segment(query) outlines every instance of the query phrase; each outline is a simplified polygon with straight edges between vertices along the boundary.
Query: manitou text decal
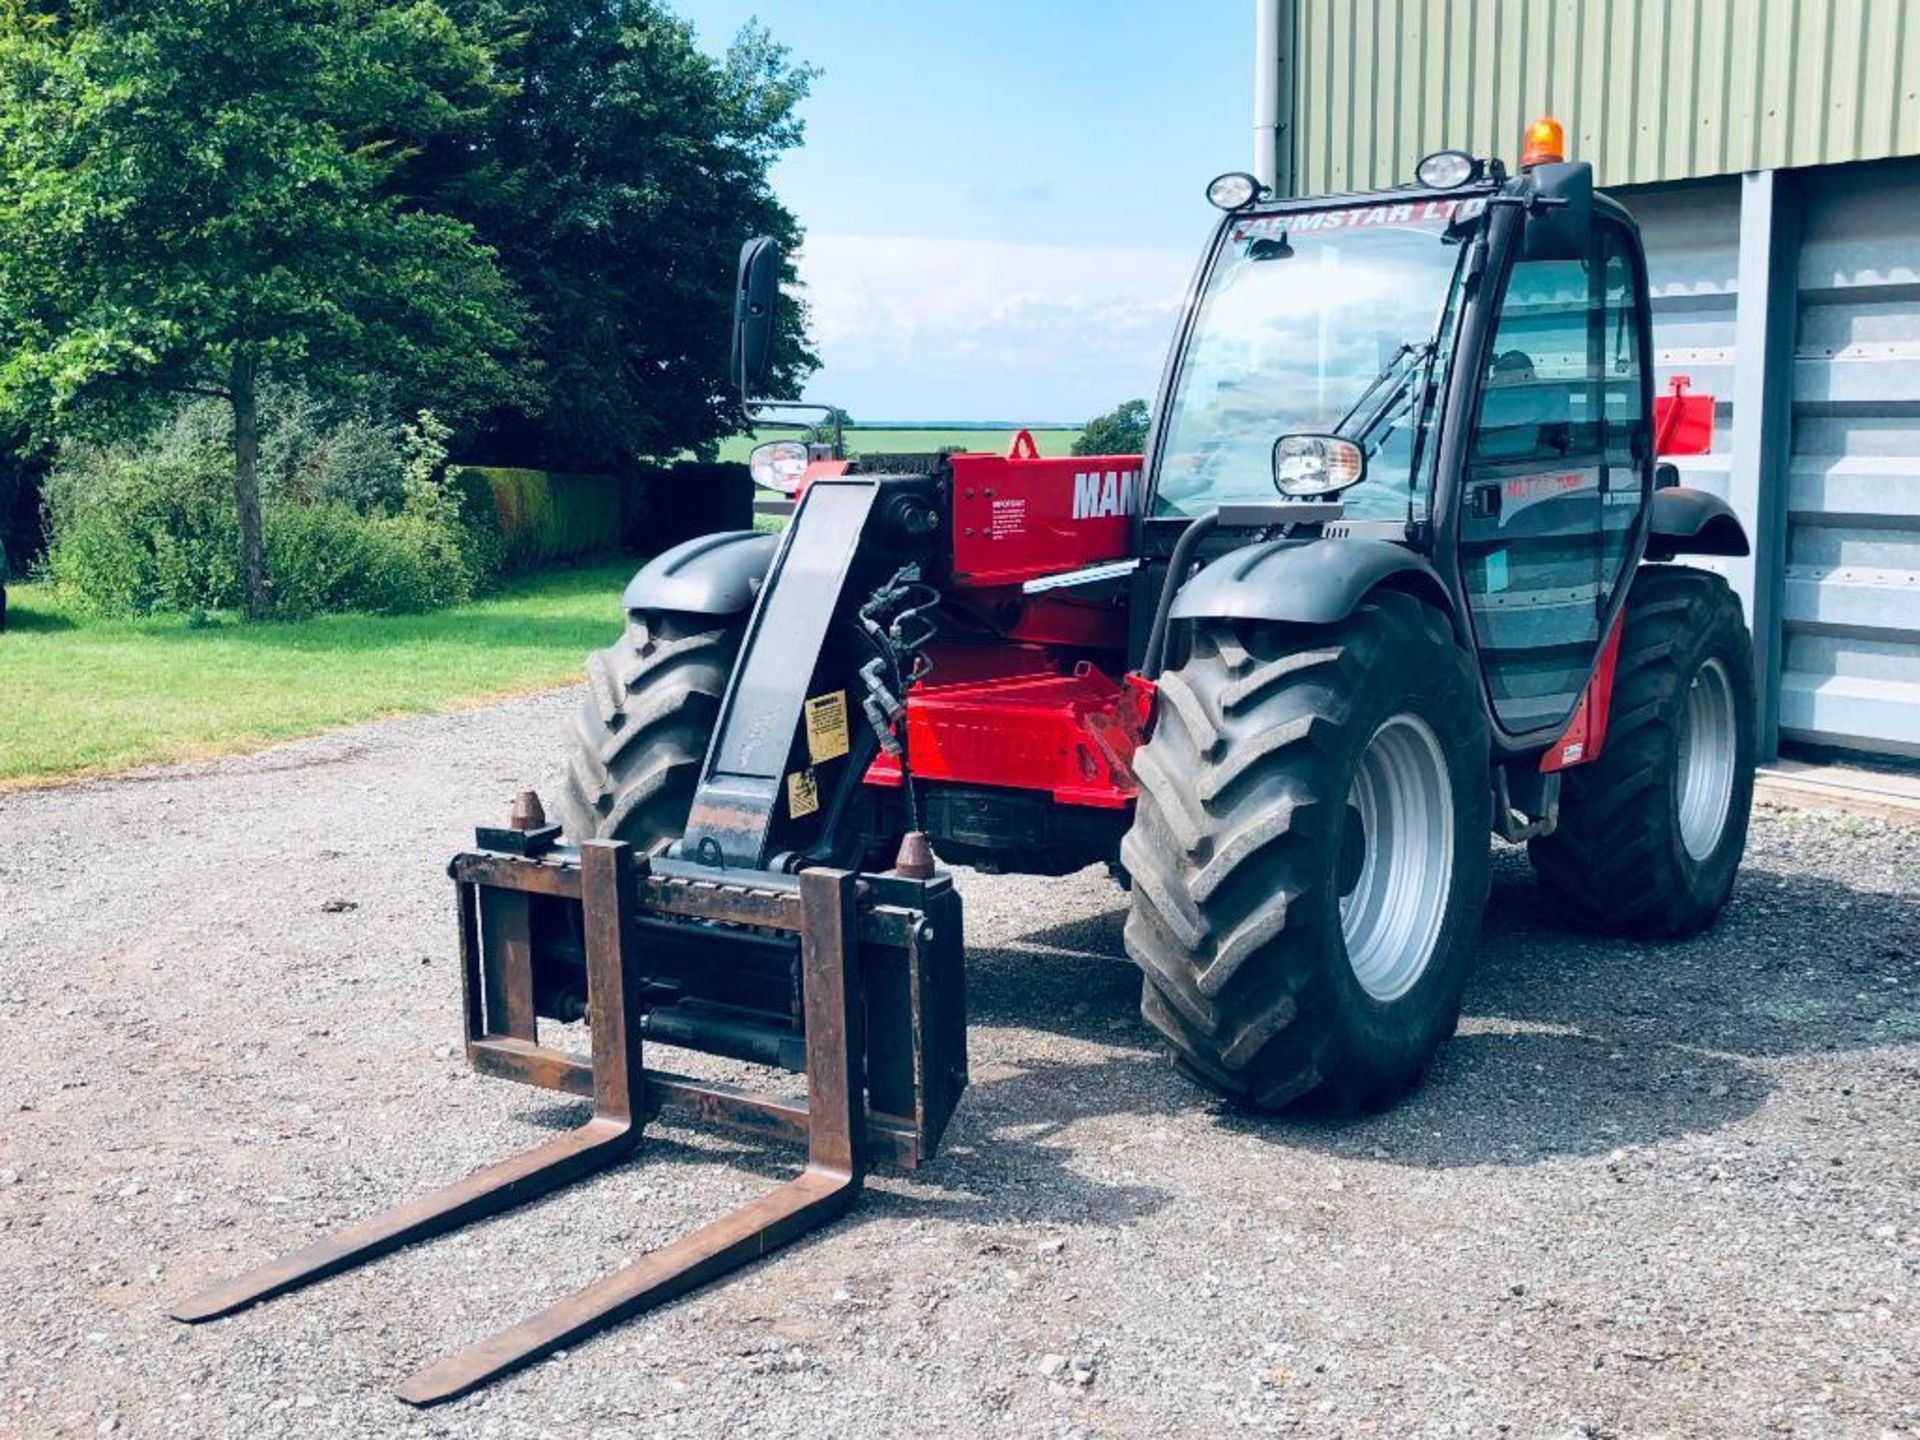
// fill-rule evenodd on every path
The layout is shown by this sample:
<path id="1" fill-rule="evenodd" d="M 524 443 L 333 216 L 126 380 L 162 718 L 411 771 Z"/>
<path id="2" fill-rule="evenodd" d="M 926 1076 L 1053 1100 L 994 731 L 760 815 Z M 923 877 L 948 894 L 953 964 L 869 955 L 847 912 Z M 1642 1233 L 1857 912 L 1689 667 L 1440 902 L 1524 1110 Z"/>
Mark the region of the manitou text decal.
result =
<path id="1" fill-rule="evenodd" d="M 1077 472 L 1074 476 L 1073 518 L 1077 520 L 1121 516 L 1131 516 L 1137 513 L 1139 500 L 1139 471 Z"/>

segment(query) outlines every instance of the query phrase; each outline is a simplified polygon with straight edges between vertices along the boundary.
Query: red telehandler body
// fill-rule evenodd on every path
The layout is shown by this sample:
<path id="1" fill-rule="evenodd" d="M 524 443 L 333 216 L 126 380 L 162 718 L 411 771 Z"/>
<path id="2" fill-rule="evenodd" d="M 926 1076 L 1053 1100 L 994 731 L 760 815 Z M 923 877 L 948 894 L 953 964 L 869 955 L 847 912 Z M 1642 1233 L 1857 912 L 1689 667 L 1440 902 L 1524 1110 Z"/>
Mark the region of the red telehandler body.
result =
<path id="1" fill-rule="evenodd" d="M 422 1371 L 401 1392 L 419 1404 L 447 1398 L 746 1262 L 847 1207 L 868 1164 L 928 1160 L 966 1083 L 964 954 L 959 900 L 937 860 L 1050 875 L 1104 862 L 1129 889 L 1126 949 L 1144 974 L 1142 1011 L 1189 1073 L 1245 1106 L 1367 1110 L 1402 1095 L 1454 1029 L 1488 887 L 1488 832 L 1521 843 L 1569 917 L 1615 931 L 1671 937 L 1707 926 L 1727 898 L 1744 844 L 1754 761 L 1752 651 L 1738 602 L 1719 575 L 1675 560 L 1747 553 L 1733 513 L 1658 458 L 1705 449 L 1713 405 L 1678 381 L 1657 397 L 1644 251 L 1630 215 L 1592 190 L 1591 169 L 1535 148 L 1517 174 L 1458 151 L 1426 157 L 1414 183 L 1386 192 L 1284 200 L 1233 174 L 1209 188 L 1224 215 L 1187 296 L 1144 455 L 1046 460 L 1033 453 L 843 457 L 835 443 L 775 442 L 754 454 L 756 476 L 800 498 L 784 535 L 709 535 L 653 559 L 625 592 L 626 633 L 592 658 L 550 822 L 532 794 L 455 861 L 469 1057 L 479 1070 L 592 1100 L 581 1130 L 183 1304 L 181 1318 L 207 1320 L 553 1188 L 629 1152 L 662 1109 L 808 1148 L 799 1178 L 545 1312 Z M 733 358 L 744 394 L 765 374 L 779 257 L 757 240 L 741 256 Z M 750 1093 L 643 1064 L 654 1043 L 805 1073 L 806 1098 Z M 540 1023 L 586 1020 L 590 1059 L 543 1044 Z"/>

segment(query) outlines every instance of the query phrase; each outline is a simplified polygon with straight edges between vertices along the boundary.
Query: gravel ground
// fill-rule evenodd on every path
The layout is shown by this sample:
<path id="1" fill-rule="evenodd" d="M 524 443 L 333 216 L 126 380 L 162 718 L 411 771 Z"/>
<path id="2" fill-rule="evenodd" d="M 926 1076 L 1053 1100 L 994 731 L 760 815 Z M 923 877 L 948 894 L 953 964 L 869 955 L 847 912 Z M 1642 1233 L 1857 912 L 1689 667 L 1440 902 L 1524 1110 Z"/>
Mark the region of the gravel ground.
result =
<path id="1" fill-rule="evenodd" d="M 478 712 L 382 724 L 239 759 L 0 800 L 0 1431 L 10 1435 L 1215 1434 L 1689 1436 L 1920 1434 L 1920 828 L 1792 812 L 1762 812 L 1733 906 L 1712 935 L 1669 948 L 1596 940 L 1559 927 L 1516 852 L 1503 853 L 1467 1021 L 1420 1093 L 1388 1115 L 1346 1125 L 1248 1119 L 1219 1109 L 1166 1065 L 1136 1014 L 1138 981 L 1121 956 L 1121 896 L 1096 872 L 1058 881 L 968 876 L 974 1079 L 937 1164 L 913 1178 L 881 1174 L 855 1216 L 759 1268 L 450 1407 L 418 1414 L 389 1393 L 418 1364 L 522 1316 L 786 1174 L 790 1158 L 663 1127 L 642 1158 L 560 1196 L 211 1327 L 176 1326 L 162 1308 L 208 1281 L 578 1122 L 580 1106 L 467 1075 L 459 1056 L 445 856 L 538 768 L 571 697 L 550 694 Z"/>

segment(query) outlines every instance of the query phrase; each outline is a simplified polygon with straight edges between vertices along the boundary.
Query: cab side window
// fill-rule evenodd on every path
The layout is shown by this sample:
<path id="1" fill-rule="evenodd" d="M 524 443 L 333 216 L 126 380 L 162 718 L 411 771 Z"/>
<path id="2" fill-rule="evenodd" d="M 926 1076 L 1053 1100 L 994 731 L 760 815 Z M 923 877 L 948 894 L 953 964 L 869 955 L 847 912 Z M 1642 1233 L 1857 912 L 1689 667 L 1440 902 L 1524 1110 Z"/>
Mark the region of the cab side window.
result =
<path id="1" fill-rule="evenodd" d="M 1577 700 L 1599 647 L 1599 516 L 1604 483 L 1602 410 L 1604 306 L 1597 249 L 1576 259 L 1517 259 L 1511 264 L 1479 386 L 1475 429 L 1469 453 L 1460 536 L 1462 576 L 1495 717 L 1510 734 L 1527 734 L 1563 722 Z"/>
<path id="2" fill-rule="evenodd" d="M 1521 260 L 1514 265 L 1483 384 L 1474 458 L 1491 462 L 1533 460 L 1549 464 L 1571 452 L 1593 449 L 1597 438 L 1596 369 L 1593 339 L 1597 327 L 1599 302 L 1586 262 L 1578 260 Z"/>
<path id="3" fill-rule="evenodd" d="M 1469 451 L 1459 534 L 1462 579 L 1495 715 L 1510 734 L 1532 733 L 1565 721 L 1593 669 L 1605 617 L 1621 581 L 1650 485 L 1640 278 L 1629 234 L 1616 222 L 1597 216 L 1592 247 L 1579 259 L 1516 259 L 1509 268 L 1489 351 L 1479 382 L 1475 431 Z"/>

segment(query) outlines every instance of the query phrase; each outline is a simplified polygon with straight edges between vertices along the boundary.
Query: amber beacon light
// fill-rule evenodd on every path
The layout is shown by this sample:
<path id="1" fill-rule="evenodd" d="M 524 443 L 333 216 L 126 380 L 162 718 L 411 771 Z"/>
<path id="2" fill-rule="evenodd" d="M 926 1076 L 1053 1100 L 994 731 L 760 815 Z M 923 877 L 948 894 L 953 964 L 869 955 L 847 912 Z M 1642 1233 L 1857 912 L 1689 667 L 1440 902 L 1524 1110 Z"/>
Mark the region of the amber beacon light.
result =
<path id="1" fill-rule="evenodd" d="M 1552 116 L 1543 116 L 1531 122 L 1525 133 L 1520 165 L 1523 170 L 1542 164 L 1563 162 L 1565 158 L 1564 126 Z"/>

